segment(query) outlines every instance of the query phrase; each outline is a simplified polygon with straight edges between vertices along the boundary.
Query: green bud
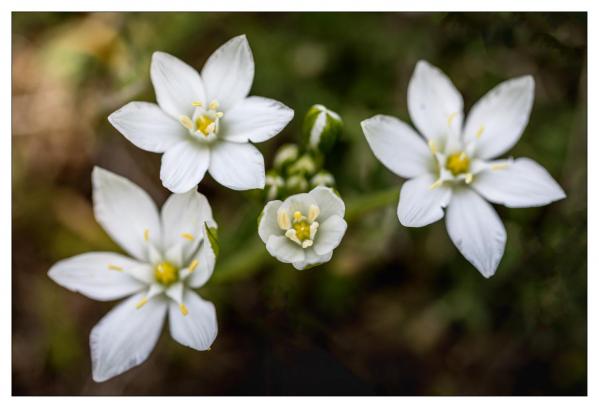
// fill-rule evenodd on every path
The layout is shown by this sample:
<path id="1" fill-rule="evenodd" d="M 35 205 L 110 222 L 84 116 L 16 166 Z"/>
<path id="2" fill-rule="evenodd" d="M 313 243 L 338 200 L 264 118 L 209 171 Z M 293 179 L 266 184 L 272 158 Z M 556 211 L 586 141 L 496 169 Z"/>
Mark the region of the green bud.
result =
<path id="1" fill-rule="evenodd" d="M 274 162 L 274 167 L 279 170 L 288 165 L 296 161 L 299 155 L 299 149 L 297 145 L 293 144 L 285 144 L 279 148 L 275 155 Z"/>
<path id="2" fill-rule="evenodd" d="M 288 170 L 289 174 L 314 174 L 317 170 L 317 164 L 313 158 L 309 154 L 305 154 L 299 158 L 296 162 L 289 166 Z"/>
<path id="3" fill-rule="evenodd" d="M 265 182 L 265 187 L 266 197 L 268 201 L 275 200 L 279 194 L 280 190 L 285 186 L 285 180 L 279 175 L 277 171 L 273 169 L 268 171 L 266 175 Z"/>
<path id="4" fill-rule="evenodd" d="M 299 174 L 295 175 L 289 177 L 286 182 L 286 186 L 288 194 L 291 195 L 308 191 L 309 186 L 308 182 L 304 176 Z"/>
<path id="5" fill-rule="evenodd" d="M 322 170 L 312 177 L 310 181 L 310 187 L 313 188 L 317 186 L 321 186 L 332 187 L 335 185 L 335 180 L 332 174 L 324 170 Z"/>
<path id="6" fill-rule="evenodd" d="M 328 151 L 332 147 L 342 130 L 343 122 L 340 116 L 336 113 L 328 109 L 322 105 L 318 104 L 311 107 L 305 117 L 303 128 L 303 134 L 306 145 L 311 149 L 324 152 Z"/>

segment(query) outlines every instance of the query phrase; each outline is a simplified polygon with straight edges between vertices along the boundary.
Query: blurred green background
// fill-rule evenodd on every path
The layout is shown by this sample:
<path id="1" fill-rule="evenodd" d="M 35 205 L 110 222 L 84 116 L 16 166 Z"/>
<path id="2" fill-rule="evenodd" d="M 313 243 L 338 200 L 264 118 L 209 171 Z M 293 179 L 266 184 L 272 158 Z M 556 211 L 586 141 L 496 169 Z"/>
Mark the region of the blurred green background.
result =
<path id="1" fill-rule="evenodd" d="M 12 225 L 13 393 L 17 395 L 111 394 L 212 395 L 353 395 L 584 395 L 587 391 L 587 127 L 586 14 L 542 13 L 131 13 L 127 14 L 13 13 L 12 94 L 13 221 Z M 199 353 L 178 345 L 165 331 L 147 363 L 103 384 L 92 382 L 88 342 L 90 329 L 112 306 L 70 292 L 51 281 L 46 274 L 53 262 L 85 251 L 119 250 L 96 223 L 91 210 L 90 172 L 95 164 L 131 178 L 162 204 L 168 194 L 159 181 L 160 156 L 137 149 L 108 124 L 107 115 L 132 99 L 155 101 L 149 77 L 150 54 L 157 49 L 171 53 L 199 69 L 217 47 L 241 32 L 247 34 L 257 66 L 252 94 L 278 99 L 294 109 L 297 116 L 279 136 L 259 146 L 269 166 L 278 145 L 298 140 L 303 115 L 312 103 L 323 103 L 343 116 L 346 131 L 326 162 L 348 207 L 349 231 L 329 264 L 301 272 L 270 258 L 256 232 L 256 219 L 263 205 L 256 195 L 224 189 L 207 175 L 198 188 L 209 197 L 218 224 L 221 252 L 214 275 L 199 293 L 216 304 L 220 332 L 210 352 Z M 519 144 L 508 154 L 529 157 L 544 165 L 567 192 L 567 199 L 542 208 L 516 209 L 497 208 L 509 234 L 505 255 L 495 276 L 487 281 L 453 248 L 442 221 L 421 229 L 402 228 L 395 213 L 401 181 L 374 159 L 358 122 L 380 112 L 408 120 L 405 89 L 418 59 L 425 59 L 444 70 L 464 95 L 466 110 L 492 86 L 511 77 L 532 73 L 537 84 L 531 120 Z"/>

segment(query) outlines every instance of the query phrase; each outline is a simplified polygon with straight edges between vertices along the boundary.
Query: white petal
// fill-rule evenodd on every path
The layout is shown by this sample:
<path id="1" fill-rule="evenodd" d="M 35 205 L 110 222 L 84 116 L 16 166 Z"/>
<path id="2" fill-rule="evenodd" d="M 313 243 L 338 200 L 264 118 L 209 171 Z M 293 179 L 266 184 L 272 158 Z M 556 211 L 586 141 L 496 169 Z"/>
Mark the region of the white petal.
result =
<path id="1" fill-rule="evenodd" d="M 370 147 L 377 158 L 392 172 L 402 177 L 409 178 L 415 177 L 426 172 L 432 167 L 433 157 L 428 147 L 422 138 L 409 126 L 398 119 L 390 116 L 378 115 L 369 119 L 362 121 L 361 126 Z"/>
<path id="2" fill-rule="evenodd" d="M 302 262 L 305 258 L 304 251 L 301 247 L 284 236 L 277 236 L 273 235 L 268 238 L 266 245 L 266 247 L 269 253 L 274 257 L 280 261 L 286 263 Z"/>
<path id="3" fill-rule="evenodd" d="M 181 141 L 166 151 L 162 157 L 160 177 L 164 186 L 171 191 L 175 193 L 184 193 L 196 187 L 203 178 L 210 162 L 210 150 L 206 147 L 190 141 Z"/>
<path id="4" fill-rule="evenodd" d="M 92 362 L 93 379 L 97 382 L 105 381 L 119 374 L 144 362 L 154 348 L 162 329 L 167 307 L 166 301 L 159 297 L 154 297 L 141 308 L 135 307 L 144 296 L 139 293 L 122 302 L 110 311 L 93 329 L 90 335 L 90 343 Z"/>
<path id="5" fill-rule="evenodd" d="M 234 142 L 246 142 L 250 141 L 256 143 L 265 141 L 275 136 L 282 131 L 285 126 L 290 122 L 294 115 L 294 111 L 283 104 L 275 100 L 256 96 L 251 96 L 236 104 L 231 110 L 227 111 L 225 115 L 220 121 L 222 127 L 219 133 L 226 140 Z"/>
<path id="6" fill-rule="evenodd" d="M 197 259 L 198 264 L 195 270 L 191 274 L 188 281 L 189 287 L 196 288 L 203 286 L 209 279 L 213 273 L 216 261 L 216 255 L 208 238 L 205 236 L 197 252 L 191 258 L 191 262 Z"/>
<path id="7" fill-rule="evenodd" d="M 241 35 L 231 39 L 220 47 L 211 55 L 202 69 L 202 73 L 208 101 L 217 100 L 222 108 L 225 112 L 248 95 L 254 78 L 254 63 L 252 53 L 249 44 L 245 35 Z"/>
<path id="8" fill-rule="evenodd" d="M 210 302 L 204 300 L 194 292 L 190 290 L 185 290 L 183 300 L 187 314 L 183 314 L 180 306 L 173 302 L 170 302 L 169 309 L 169 323 L 171 336 L 178 342 L 183 345 L 200 351 L 209 350 L 217 335 L 218 331 L 216 313 L 214 305 Z"/>
<path id="9" fill-rule="evenodd" d="M 144 238 L 148 234 L 149 242 L 155 245 L 160 246 L 161 229 L 159 215 L 155 204 L 145 191 L 127 179 L 99 167 L 95 167 L 92 174 L 94 211 L 96 219 L 110 236 L 116 242 L 124 249 L 135 258 L 141 260 L 149 260 L 148 245 Z"/>
<path id="10" fill-rule="evenodd" d="M 49 277 L 62 286 L 72 291 L 80 293 L 90 298 L 102 301 L 115 300 L 139 291 L 146 287 L 145 283 L 133 278 L 127 271 L 142 264 L 120 254 L 107 252 L 92 252 L 71 257 L 55 263 L 48 272 Z"/>
<path id="11" fill-rule="evenodd" d="M 268 238 L 272 235 L 283 235 L 285 231 L 280 228 L 277 222 L 277 210 L 282 206 L 282 201 L 278 200 L 268 202 L 264 208 L 263 212 L 260 219 L 258 227 L 258 232 L 260 237 L 264 243 L 268 243 Z"/>
<path id="12" fill-rule="evenodd" d="M 410 80 L 408 88 L 408 108 L 412 122 L 424 137 L 430 140 L 444 140 L 449 133 L 458 134 L 461 128 L 463 117 L 463 98 L 451 81 L 443 72 L 425 61 L 419 61 Z"/>
<path id="13" fill-rule="evenodd" d="M 317 219 L 321 220 L 325 220 L 333 215 L 337 215 L 343 218 L 345 211 L 345 206 L 344 202 L 331 188 L 323 186 L 318 186 L 309 192 L 308 194 L 316 203 L 319 208 L 319 215 Z M 303 213 L 307 215 L 307 211 L 302 211 Z M 310 203 L 306 206 L 309 208 Z"/>
<path id="14" fill-rule="evenodd" d="M 205 91 L 202 81 L 198 72 L 193 68 L 177 58 L 169 54 L 162 52 L 155 52 L 152 57 L 151 68 L 151 79 L 155 90 L 157 102 L 163 110 L 177 120 L 183 115 L 191 117 L 195 109 L 192 103 L 197 102 L 206 103 Z"/>
<path id="15" fill-rule="evenodd" d="M 451 189 L 445 185 L 440 186 L 436 188 L 430 188 L 435 181 L 432 175 L 426 174 L 419 177 L 406 181 L 401 188 L 400 197 L 398 208 L 398 217 L 401 224 L 407 227 L 421 227 L 437 221 L 442 218 L 444 214 L 443 209 L 448 204 L 451 197 Z"/>
<path id="16" fill-rule="evenodd" d="M 313 248 L 309 248 L 304 251 L 305 255 L 305 259 L 300 262 L 295 262 L 292 264 L 296 269 L 301 270 L 328 262 L 331 260 L 333 252 L 332 251 L 324 255 L 320 256 L 316 254 Z"/>
<path id="17" fill-rule="evenodd" d="M 144 150 L 157 153 L 162 153 L 179 141 L 183 140 L 187 131 L 179 122 L 166 114 L 158 105 L 145 102 L 131 102 L 120 109 L 112 113 L 108 118 L 109 122 L 134 145 Z"/>
<path id="18" fill-rule="evenodd" d="M 344 235 L 347 228 L 347 223 L 343 218 L 337 215 L 332 215 L 319 225 L 314 244 L 314 250 L 316 254 L 320 256 L 325 255 L 333 251 L 340 243 Z"/>
<path id="19" fill-rule="evenodd" d="M 223 141 L 214 145 L 211 152 L 211 157 L 209 171 L 212 177 L 221 184 L 229 188 L 236 190 L 246 190 L 260 188 L 264 188 L 265 180 L 264 160 L 262 155 L 258 149 L 249 143 L 236 143 Z"/>
<path id="20" fill-rule="evenodd" d="M 167 200 L 163 206 L 161 211 L 161 215 L 163 235 L 163 248 L 168 252 L 175 251 L 182 262 L 188 260 L 193 253 L 204 236 L 204 223 L 207 222 L 211 225 L 215 224 L 212 214 L 212 211 L 207 199 L 204 195 L 192 189 L 188 192 L 183 194 L 172 194 Z"/>
<path id="21" fill-rule="evenodd" d="M 526 158 L 520 158 L 509 164 L 504 168 L 486 170 L 476 175 L 472 184 L 473 188 L 489 201 L 511 207 L 529 207 L 542 206 L 566 197 L 562 189 L 545 169 L 534 161 Z"/>
<path id="22" fill-rule="evenodd" d="M 491 90 L 474 105 L 468 116 L 464 130 L 464 139 L 466 143 L 475 142 L 477 158 L 489 159 L 495 157 L 507 151 L 516 144 L 528 122 L 534 98 L 534 79 L 530 76 L 525 76 L 503 82 Z"/>
<path id="23" fill-rule="evenodd" d="M 506 240 L 506 233 L 502 223 L 492 206 L 471 189 L 464 188 L 454 191 L 446 213 L 446 223 L 448 234 L 458 249 L 466 259 L 480 271 L 482 275 L 488 278 L 494 274 L 504 252 Z"/>

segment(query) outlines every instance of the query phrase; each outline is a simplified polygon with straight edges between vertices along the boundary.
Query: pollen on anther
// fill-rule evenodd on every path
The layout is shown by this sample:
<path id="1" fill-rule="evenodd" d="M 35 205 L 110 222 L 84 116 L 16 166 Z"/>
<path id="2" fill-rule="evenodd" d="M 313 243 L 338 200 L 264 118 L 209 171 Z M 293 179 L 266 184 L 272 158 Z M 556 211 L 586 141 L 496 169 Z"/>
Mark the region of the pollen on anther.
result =
<path id="1" fill-rule="evenodd" d="M 140 309 L 142 307 L 148 302 L 148 298 L 147 297 L 143 297 L 136 305 L 136 309 Z"/>
<path id="2" fill-rule="evenodd" d="M 482 135 L 483 134 L 485 129 L 483 125 L 481 125 L 474 136 L 478 139 L 480 139 Z"/>
<path id="3" fill-rule="evenodd" d="M 197 107 L 202 107 L 203 105 L 202 103 L 198 101 L 194 101 L 193 103 L 192 101 L 192 106 Z"/>
<path id="4" fill-rule="evenodd" d="M 179 306 L 180 312 L 181 312 L 183 316 L 187 316 L 189 312 L 185 304 L 181 303 Z"/>
<path id="5" fill-rule="evenodd" d="M 149 231 L 149 229 L 145 229 L 144 232 L 144 241 L 149 241 L 150 236 Z"/>
<path id="6" fill-rule="evenodd" d="M 454 112 L 450 114 L 448 118 L 448 124 L 449 128 L 451 126 L 453 121 L 457 115 L 458 113 L 456 112 Z"/>
<path id="7" fill-rule="evenodd" d="M 434 155 L 437 151 L 436 145 L 434 141 L 433 140 L 429 140 L 428 143 L 429 148 Z"/>
<path id="8" fill-rule="evenodd" d="M 435 189 L 439 187 L 443 184 L 443 180 L 442 179 L 438 179 L 432 184 L 431 185 L 429 188 L 431 190 Z"/>
<path id="9" fill-rule="evenodd" d="M 301 221 L 302 217 L 302 215 L 300 211 L 295 211 L 293 215 L 294 221 L 299 222 L 297 221 Z"/>
<path id="10" fill-rule="evenodd" d="M 190 264 L 188 267 L 189 273 L 191 273 L 195 270 L 199 263 L 197 259 L 194 259 Z"/>
<path id="11" fill-rule="evenodd" d="M 194 240 L 194 236 L 192 234 L 188 233 L 182 233 L 181 232 L 180 237 L 190 241 L 192 241 Z"/>
<path id="12" fill-rule="evenodd" d="M 119 266 L 113 264 L 109 264 L 108 267 L 108 269 L 117 271 L 122 272 L 123 270 L 123 268 Z"/>
<path id="13" fill-rule="evenodd" d="M 494 164 L 491 166 L 491 170 L 495 171 L 502 170 L 508 167 L 508 164 L 506 163 L 497 163 L 499 164 Z"/>
<path id="14" fill-rule="evenodd" d="M 473 178 L 473 174 L 472 173 L 468 173 L 466 174 L 465 175 L 465 182 L 466 184 L 470 184 L 472 182 Z"/>
<path id="15" fill-rule="evenodd" d="M 216 100 L 212 100 L 214 101 L 210 102 L 208 106 L 210 110 L 214 110 L 218 109 L 219 105 L 219 104 Z"/>

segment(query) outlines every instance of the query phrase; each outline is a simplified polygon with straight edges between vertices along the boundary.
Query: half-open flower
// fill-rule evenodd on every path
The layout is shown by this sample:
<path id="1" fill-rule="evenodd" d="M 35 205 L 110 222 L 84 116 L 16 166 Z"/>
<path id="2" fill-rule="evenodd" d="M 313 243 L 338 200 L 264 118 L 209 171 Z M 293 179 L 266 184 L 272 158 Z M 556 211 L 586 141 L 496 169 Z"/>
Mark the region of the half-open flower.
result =
<path id="1" fill-rule="evenodd" d="M 445 215 L 443 209 L 447 207 L 446 225 L 450 237 L 463 256 L 487 278 L 493 275 L 503 255 L 506 239 L 505 229 L 495 210 L 487 201 L 512 207 L 531 207 L 545 205 L 565 197 L 563 190 L 543 167 L 528 158 L 495 160 L 516 144 L 528 122 L 534 98 L 534 79 L 529 75 L 502 82 L 483 97 L 473 106 L 463 126 L 463 99 L 450 80 L 437 68 L 424 61 L 419 61 L 408 86 L 408 105 L 410 116 L 420 135 L 408 125 L 394 117 L 378 115 L 362 122 L 362 128 L 368 142 L 376 157 L 392 172 L 409 180 L 403 184 L 398 207 L 398 216 L 402 225 L 410 227 L 421 227 L 439 220 Z"/>
<path id="2" fill-rule="evenodd" d="M 216 226 L 207 198 L 195 191 L 170 195 L 160 213 L 147 193 L 127 179 L 96 166 L 92 175 L 94 210 L 96 219 L 106 231 L 130 256 L 107 252 L 94 252 L 82 254 L 57 262 L 48 273 L 53 280 L 66 288 L 96 300 L 107 301 L 128 297 L 113 309 L 93 328 L 90 337 L 93 377 L 96 382 L 104 381 L 144 362 L 156 345 L 168 312 L 171 337 L 180 343 L 197 350 L 208 350 L 217 335 L 217 323 L 214 305 L 204 300 L 192 290 L 205 284 L 212 274 L 216 260 L 217 244 L 215 238 Z"/>
<path id="3" fill-rule="evenodd" d="M 343 200 L 339 197 L 329 187 L 317 187 L 308 193 L 297 194 L 289 197 L 284 201 L 277 200 L 267 203 L 260 218 L 258 232 L 269 253 L 280 261 L 286 263 L 292 263 L 296 269 L 303 269 L 327 262 L 331 259 L 333 251 L 340 243 L 347 228 L 347 224 L 344 219 L 345 207 Z"/>
<path id="4" fill-rule="evenodd" d="M 182 193 L 190 190 L 202 180 L 207 170 L 218 183 L 232 189 L 244 190 L 264 187 L 265 180 L 264 159 L 259 150 L 251 144 L 266 141 L 279 133 L 293 117 L 293 111 L 279 101 L 255 96 L 248 96 L 254 77 L 254 63 L 252 53 L 245 34 L 233 38 L 216 50 L 209 58 L 200 73 L 174 56 L 161 52 L 153 53 L 150 72 L 158 104 L 143 102 L 131 102 L 109 116 L 109 122 L 131 142 L 143 150 L 163 154 L 160 177 L 164 186 L 175 193 Z"/>

